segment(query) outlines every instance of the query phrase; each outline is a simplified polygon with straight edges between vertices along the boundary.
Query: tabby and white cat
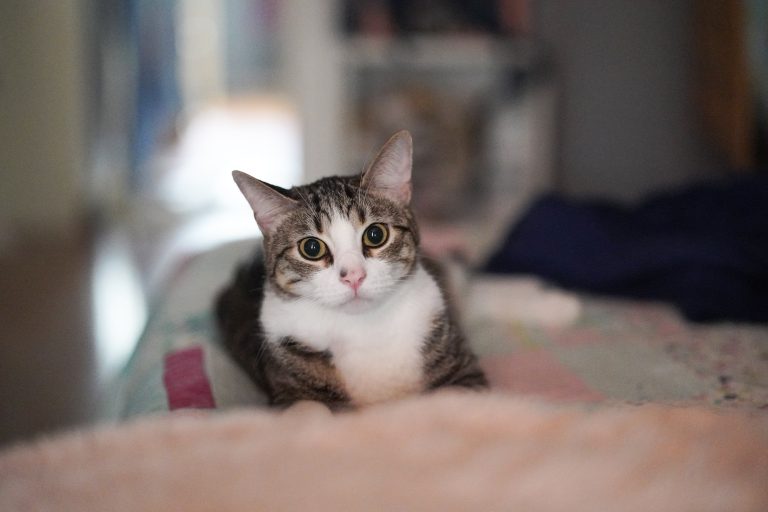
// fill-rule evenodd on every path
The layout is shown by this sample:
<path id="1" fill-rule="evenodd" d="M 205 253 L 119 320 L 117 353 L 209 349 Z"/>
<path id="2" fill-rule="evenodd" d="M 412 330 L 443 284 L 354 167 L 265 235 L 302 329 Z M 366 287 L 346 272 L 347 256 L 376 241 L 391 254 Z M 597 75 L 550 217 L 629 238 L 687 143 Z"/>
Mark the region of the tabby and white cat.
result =
<path id="1" fill-rule="evenodd" d="M 263 235 L 263 251 L 238 271 L 234 280 L 218 298 L 217 312 L 226 347 L 275 405 L 287 405 L 300 400 L 316 400 L 334 408 L 365 405 L 447 386 L 482 388 L 488 384 L 461 332 L 436 267 L 420 255 L 418 229 L 409 205 L 411 194 L 412 139 L 409 133 L 403 130 L 391 137 L 362 176 L 323 178 L 311 184 L 284 190 L 237 171 L 232 176 L 251 207 Z"/>

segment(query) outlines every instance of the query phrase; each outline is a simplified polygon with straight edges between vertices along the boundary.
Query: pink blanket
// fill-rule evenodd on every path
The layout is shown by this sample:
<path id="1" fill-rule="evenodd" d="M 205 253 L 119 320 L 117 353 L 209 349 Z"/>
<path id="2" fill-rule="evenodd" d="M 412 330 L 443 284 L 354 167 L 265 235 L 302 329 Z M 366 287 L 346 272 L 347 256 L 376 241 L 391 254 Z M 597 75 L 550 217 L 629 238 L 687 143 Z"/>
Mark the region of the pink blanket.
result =
<path id="1" fill-rule="evenodd" d="M 45 510 L 70 511 L 140 511 L 339 510 L 413 510 L 636 511 L 663 510 L 688 511 L 768 511 L 768 419 L 765 415 L 731 410 L 727 413 L 702 407 L 676 408 L 654 405 L 631 407 L 556 405 L 521 400 L 509 396 L 443 393 L 336 415 L 316 404 L 305 403 L 281 413 L 253 410 L 222 412 L 181 412 L 145 418 L 132 423 L 79 432 L 16 447 L 0 455 L 0 509 L 7 512 Z"/>

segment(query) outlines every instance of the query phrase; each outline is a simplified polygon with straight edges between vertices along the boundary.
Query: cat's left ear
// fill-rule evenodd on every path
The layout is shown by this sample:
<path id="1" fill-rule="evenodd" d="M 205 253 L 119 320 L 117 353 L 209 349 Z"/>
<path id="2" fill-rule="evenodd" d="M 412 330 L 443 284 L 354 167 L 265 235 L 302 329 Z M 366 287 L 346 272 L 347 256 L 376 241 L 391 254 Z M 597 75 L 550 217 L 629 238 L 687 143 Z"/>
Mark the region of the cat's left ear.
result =
<path id="1" fill-rule="evenodd" d="M 362 181 L 362 187 L 386 197 L 399 204 L 407 205 L 410 201 L 412 189 L 411 180 L 413 146 L 411 134 L 404 130 L 393 135 L 381 149 L 372 163 L 363 174 Z"/>
<path id="2" fill-rule="evenodd" d="M 262 232 L 266 234 L 272 232 L 296 206 L 297 202 L 281 193 L 277 188 L 259 180 L 245 173 L 233 170 L 232 175 L 235 182 L 253 210 L 255 219 Z"/>

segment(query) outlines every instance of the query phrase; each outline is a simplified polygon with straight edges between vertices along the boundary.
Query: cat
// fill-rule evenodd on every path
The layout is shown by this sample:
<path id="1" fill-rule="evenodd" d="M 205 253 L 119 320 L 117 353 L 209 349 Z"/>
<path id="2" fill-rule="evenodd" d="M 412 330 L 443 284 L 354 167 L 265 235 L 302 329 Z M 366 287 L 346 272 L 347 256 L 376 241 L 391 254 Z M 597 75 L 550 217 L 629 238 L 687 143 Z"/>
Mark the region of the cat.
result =
<path id="1" fill-rule="evenodd" d="M 302 400 L 318 401 L 333 409 L 353 408 L 449 386 L 481 389 L 487 387 L 487 380 L 461 331 L 438 266 L 420 254 L 418 227 L 409 205 L 411 196 L 412 138 L 406 130 L 392 136 L 361 176 L 327 177 L 307 185 L 283 189 L 234 170 L 233 178 L 252 209 L 263 236 L 263 249 L 249 262 L 238 269 L 233 281 L 219 295 L 216 306 L 218 322 L 225 347 L 267 396 L 271 405 L 285 407 Z"/>

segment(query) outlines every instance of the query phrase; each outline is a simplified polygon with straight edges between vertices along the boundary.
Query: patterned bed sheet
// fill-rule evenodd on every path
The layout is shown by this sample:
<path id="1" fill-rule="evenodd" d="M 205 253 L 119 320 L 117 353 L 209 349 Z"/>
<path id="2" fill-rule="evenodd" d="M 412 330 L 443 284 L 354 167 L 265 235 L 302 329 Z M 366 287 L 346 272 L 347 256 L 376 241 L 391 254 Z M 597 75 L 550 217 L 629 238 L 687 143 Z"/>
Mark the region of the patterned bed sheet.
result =
<path id="1" fill-rule="evenodd" d="M 663 304 L 572 295 L 556 290 L 546 290 L 548 299 L 555 295 L 570 301 L 572 314 L 547 317 L 547 303 L 542 303 L 538 315 L 519 316 L 513 312 L 520 290 L 530 286 L 530 278 L 493 277 L 494 298 L 492 307 L 471 307 L 474 297 L 483 297 L 488 277 L 471 278 L 463 301 L 466 333 L 477 353 L 495 391 L 572 402 L 629 402 L 702 403 L 718 406 L 768 410 L 768 326 L 736 324 L 697 325 L 686 322 L 674 309 Z M 250 255 L 254 242 L 229 244 L 185 261 L 154 311 L 130 361 L 118 375 L 104 404 L 104 416 L 115 420 L 182 408 L 227 408 L 265 405 L 264 397 L 224 351 L 219 342 L 211 312 L 213 297 L 229 278 L 236 263 Z"/>

